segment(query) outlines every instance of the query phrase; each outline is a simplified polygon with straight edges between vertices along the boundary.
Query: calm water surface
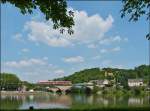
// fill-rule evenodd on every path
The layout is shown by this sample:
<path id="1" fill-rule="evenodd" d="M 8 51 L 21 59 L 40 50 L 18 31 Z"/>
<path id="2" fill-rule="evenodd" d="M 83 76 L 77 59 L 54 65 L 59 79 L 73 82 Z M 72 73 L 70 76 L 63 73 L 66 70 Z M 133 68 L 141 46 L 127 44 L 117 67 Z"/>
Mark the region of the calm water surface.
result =
<path id="1" fill-rule="evenodd" d="M 1 95 L 1 109 L 27 109 L 31 106 L 32 106 L 37 109 L 56 108 L 69 108 L 81 106 L 87 106 L 89 105 L 101 107 L 114 106 L 149 106 L 150 104 L 150 98 L 149 96 L 141 97 L 134 96 L 126 97 L 128 96 L 122 97 L 118 97 L 112 96 L 114 97 L 109 97 L 97 95 L 66 95 L 48 94 L 36 94 L 32 95 L 32 94 L 30 95 L 6 95 Z"/>

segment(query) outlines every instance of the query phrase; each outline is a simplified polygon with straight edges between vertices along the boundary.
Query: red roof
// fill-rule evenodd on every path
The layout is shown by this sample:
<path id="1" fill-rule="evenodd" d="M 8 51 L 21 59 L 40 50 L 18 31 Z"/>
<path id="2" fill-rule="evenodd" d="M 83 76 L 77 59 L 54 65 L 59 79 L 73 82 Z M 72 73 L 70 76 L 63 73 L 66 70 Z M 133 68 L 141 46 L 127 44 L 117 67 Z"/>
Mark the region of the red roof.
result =
<path id="1" fill-rule="evenodd" d="M 68 85 L 72 84 L 71 81 L 39 81 L 38 84 L 42 84 L 53 85 Z"/>

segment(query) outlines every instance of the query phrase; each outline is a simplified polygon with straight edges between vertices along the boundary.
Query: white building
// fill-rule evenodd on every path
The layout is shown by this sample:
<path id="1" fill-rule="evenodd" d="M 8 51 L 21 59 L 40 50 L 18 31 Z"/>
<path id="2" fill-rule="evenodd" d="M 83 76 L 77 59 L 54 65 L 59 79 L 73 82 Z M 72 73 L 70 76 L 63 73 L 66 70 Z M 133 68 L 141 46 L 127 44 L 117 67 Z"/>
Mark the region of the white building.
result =
<path id="1" fill-rule="evenodd" d="M 103 80 L 91 80 L 90 83 L 94 83 L 98 86 L 100 87 L 104 87 L 108 85 L 109 85 L 109 80 L 105 79 Z"/>
<path id="2" fill-rule="evenodd" d="M 143 79 L 128 79 L 128 86 L 131 87 L 136 87 L 143 86 Z"/>

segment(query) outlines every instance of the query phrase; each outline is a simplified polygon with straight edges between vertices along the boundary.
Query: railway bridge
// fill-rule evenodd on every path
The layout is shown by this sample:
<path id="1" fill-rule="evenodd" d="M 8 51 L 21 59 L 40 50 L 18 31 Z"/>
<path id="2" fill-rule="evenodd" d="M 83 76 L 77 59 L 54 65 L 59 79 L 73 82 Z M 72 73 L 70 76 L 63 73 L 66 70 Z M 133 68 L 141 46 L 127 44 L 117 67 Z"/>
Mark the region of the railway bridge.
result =
<path id="1" fill-rule="evenodd" d="M 75 87 L 76 88 L 90 88 L 88 89 L 93 90 L 93 84 L 85 83 L 72 84 L 71 81 L 40 81 L 36 84 L 41 85 L 47 89 L 48 91 L 56 93 L 54 92 L 63 92 L 64 93 L 68 91 L 71 91 L 71 88 Z"/>
<path id="2" fill-rule="evenodd" d="M 71 89 L 72 85 L 71 81 L 40 81 L 36 84 L 41 85 L 47 89 L 48 91 L 53 92 L 65 92 Z"/>

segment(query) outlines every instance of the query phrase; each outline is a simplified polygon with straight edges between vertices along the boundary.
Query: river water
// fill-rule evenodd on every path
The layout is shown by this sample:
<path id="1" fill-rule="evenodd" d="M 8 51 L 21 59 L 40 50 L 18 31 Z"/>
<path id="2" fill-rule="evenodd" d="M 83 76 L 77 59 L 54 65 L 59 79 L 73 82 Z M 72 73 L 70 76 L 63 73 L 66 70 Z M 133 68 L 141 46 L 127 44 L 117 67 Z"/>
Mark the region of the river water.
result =
<path id="1" fill-rule="evenodd" d="M 125 107 L 132 106 L 139 106 L 143 107 L 146 106 L 150 106 L 150 97 L 148 96 L 127 96 L 123 96 L 119 97 L 113 96 L 110 97 L 102 95 L 85 95 L 81 94 L 65 95 L 51 94 L 45 93 L 43 94 L 39 94 L 21 95 L 1 95 L 1 109 L 29 109 L 30 106 L 32 106 L 36 109 L 58 108 L 71 108 L 88 106 L 92 105 L 93 106 L 103 107 L 118 106 L 127 106 Z"/>

